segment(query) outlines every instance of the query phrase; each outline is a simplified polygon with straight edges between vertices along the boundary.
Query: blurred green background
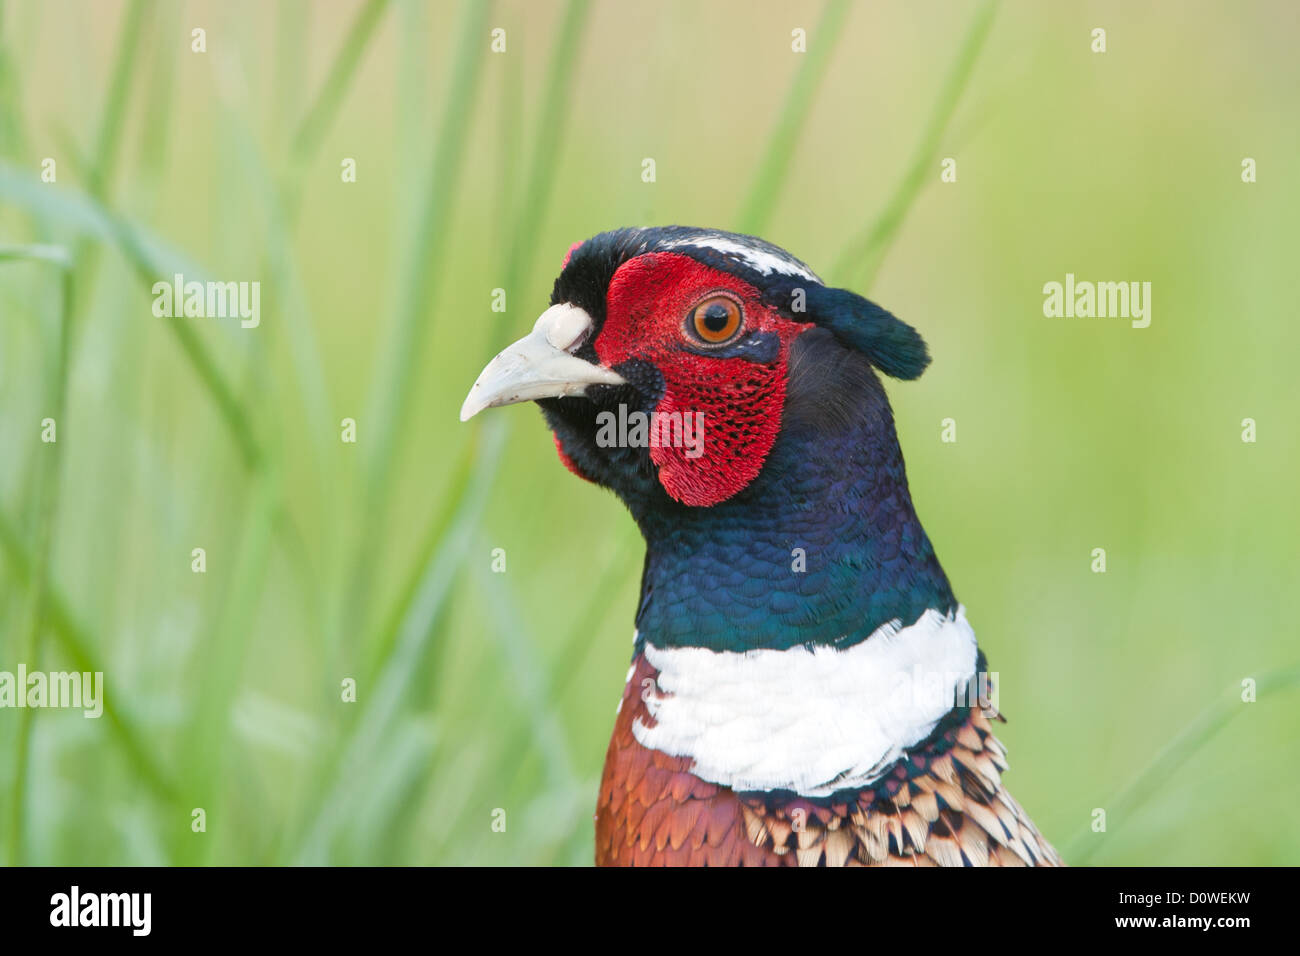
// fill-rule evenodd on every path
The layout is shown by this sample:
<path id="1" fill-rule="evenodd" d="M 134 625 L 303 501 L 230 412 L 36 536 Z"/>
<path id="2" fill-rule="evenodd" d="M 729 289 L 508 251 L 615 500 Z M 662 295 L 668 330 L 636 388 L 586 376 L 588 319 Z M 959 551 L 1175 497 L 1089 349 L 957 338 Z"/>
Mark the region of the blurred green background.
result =
<path id="1" fill-rule="evenodd" d="M 682 223 L 757 232 L 894 311 L 926 335 L 935 363 L 918 383 L 890 385 L 918 510 L 999 678 L 1012 791 L 1069 862 L 1106 864 L 1299 863 L 1296 664 L 1298 247 L 1297 7 L 1289 3 L 661 2 L 5 2 L 0 6 L 0 256 L 0 670 L 103 670 L 108 714 L 0 709 L 0 861 L 50 864 L 226 863 L 589 864 L 597 780 L 628 660 L 641 559 L 639 536 L 617 502 L 561 468 L 539 414 L 522 406 L 459 425 L 459 402 L 489 356 L 532 326 L 570 243 L 618 225 Z M 180 271 L 190 278 L 261 282 L 261 326 L 243 330 L 236 319 L 153 317 L 151 285 Z M 1081 279 L 1152 282 L 1152 321 L 1044 318 L 1042 286 L 1070 272 Z M 58 247 L 69 265 L 23 258 L 33 245 Z M 1244 678 L 1260 680 L 1257 703 L 1239 701 Z M 942 158 L 957 159 L 957 182 L 940 182 Z M 45 417 L 57 418 L 57 444 L 39 440 Z M 1242 183 L 1242 158 L 1257 160 L 1258 182 Z M 340 441 L 342 419 L 356 419 L 357 443 Z M 942 419 L 956 419 L 957 442 L 940 441 Z M 192 549 L 206 549 L 206 574 L 191 571 Z M 1242 419 L 1257 421 L 1258 442 L 1242 442 Z M 807 30 L 807 53 L 791 51 L 793 29 Z M 1107 573 L 1091 572 L 1096 547 L 1107 549 Z M 41 182 L 43 159 L 56 159 L 57 182 Z M 1107 30 L 1107 52 L 1091 52 L 1095 27 Z M 1094 808 L 1107 810 L 1107 832 L 1091 831 Z"/>

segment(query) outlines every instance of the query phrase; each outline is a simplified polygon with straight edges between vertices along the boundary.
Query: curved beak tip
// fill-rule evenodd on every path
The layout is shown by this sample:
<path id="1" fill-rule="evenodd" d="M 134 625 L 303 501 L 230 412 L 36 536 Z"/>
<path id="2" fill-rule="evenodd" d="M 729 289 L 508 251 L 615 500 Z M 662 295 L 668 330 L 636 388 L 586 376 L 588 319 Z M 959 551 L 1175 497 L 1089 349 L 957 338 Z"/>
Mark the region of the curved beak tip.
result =
<path id="1" fill-rule="evenodd" d="M 590 331 L 591 319 L 585 312 L 570 305 L 564 304 L 551 307 L 539 319 L 532 333 L 509 346 L 490 361 L 477 378 L 460 409 L 460 419 L 463 423 L 486 408 L 545 398 L 584 394 L 588 384 L 618 385 L 627 383 L 624 378 L 608 368 L 579 358 L 558 345 L 574 346 Z"/>

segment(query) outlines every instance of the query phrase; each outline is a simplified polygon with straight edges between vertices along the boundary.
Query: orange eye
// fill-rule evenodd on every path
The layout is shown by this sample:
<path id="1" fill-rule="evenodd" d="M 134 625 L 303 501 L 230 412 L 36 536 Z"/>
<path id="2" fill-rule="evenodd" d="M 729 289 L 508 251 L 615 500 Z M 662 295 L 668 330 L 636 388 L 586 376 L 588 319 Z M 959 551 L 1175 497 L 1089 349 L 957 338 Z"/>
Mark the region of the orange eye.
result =
<path id="1" fill-rule="evenodd" d="M 735 299 L 725 295 L 714 295 L 700 302 L 690 313 L 687 323 L 688 328 L 696 338 L 707 344 L 720 344 L 734 337 L 741 327 L 742 315 L 740 305 Z"/>

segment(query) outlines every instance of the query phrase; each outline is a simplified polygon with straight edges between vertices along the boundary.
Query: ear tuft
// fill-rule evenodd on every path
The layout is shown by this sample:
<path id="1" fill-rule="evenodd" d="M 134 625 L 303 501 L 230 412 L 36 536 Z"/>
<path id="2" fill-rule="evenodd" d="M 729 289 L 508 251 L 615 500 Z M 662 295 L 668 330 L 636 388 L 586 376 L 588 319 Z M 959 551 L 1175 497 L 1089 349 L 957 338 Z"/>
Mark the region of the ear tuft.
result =
<path id="1" fill-rule="evenodd" d="M 873 365 L 882 372 L 896 378 L 910 380 L 919 377 L 930 361 L 925 341 L 916 330 L 876 304 L 848 290 L 817 286 L 807 289 L 808 316 L 816 324 L 828 329 L 844 344 L 866 355 Z"/>

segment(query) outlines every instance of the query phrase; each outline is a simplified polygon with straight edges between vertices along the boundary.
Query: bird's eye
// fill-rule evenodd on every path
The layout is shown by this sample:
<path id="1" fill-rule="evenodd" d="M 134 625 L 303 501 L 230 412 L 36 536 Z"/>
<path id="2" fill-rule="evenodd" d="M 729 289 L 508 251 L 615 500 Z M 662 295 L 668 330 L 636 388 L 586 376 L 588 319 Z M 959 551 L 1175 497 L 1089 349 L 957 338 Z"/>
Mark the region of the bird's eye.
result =
<path id="1" fill-rule="evenodd" d="M 734 337 L 741 326 L 742 315 L 739 302 L 727 295 L 714 295 L 702 301 L 693 309 L 688 317 L 687 328 L 693 336 L 706 344 L 714 345 L 723 343 Z"/>

